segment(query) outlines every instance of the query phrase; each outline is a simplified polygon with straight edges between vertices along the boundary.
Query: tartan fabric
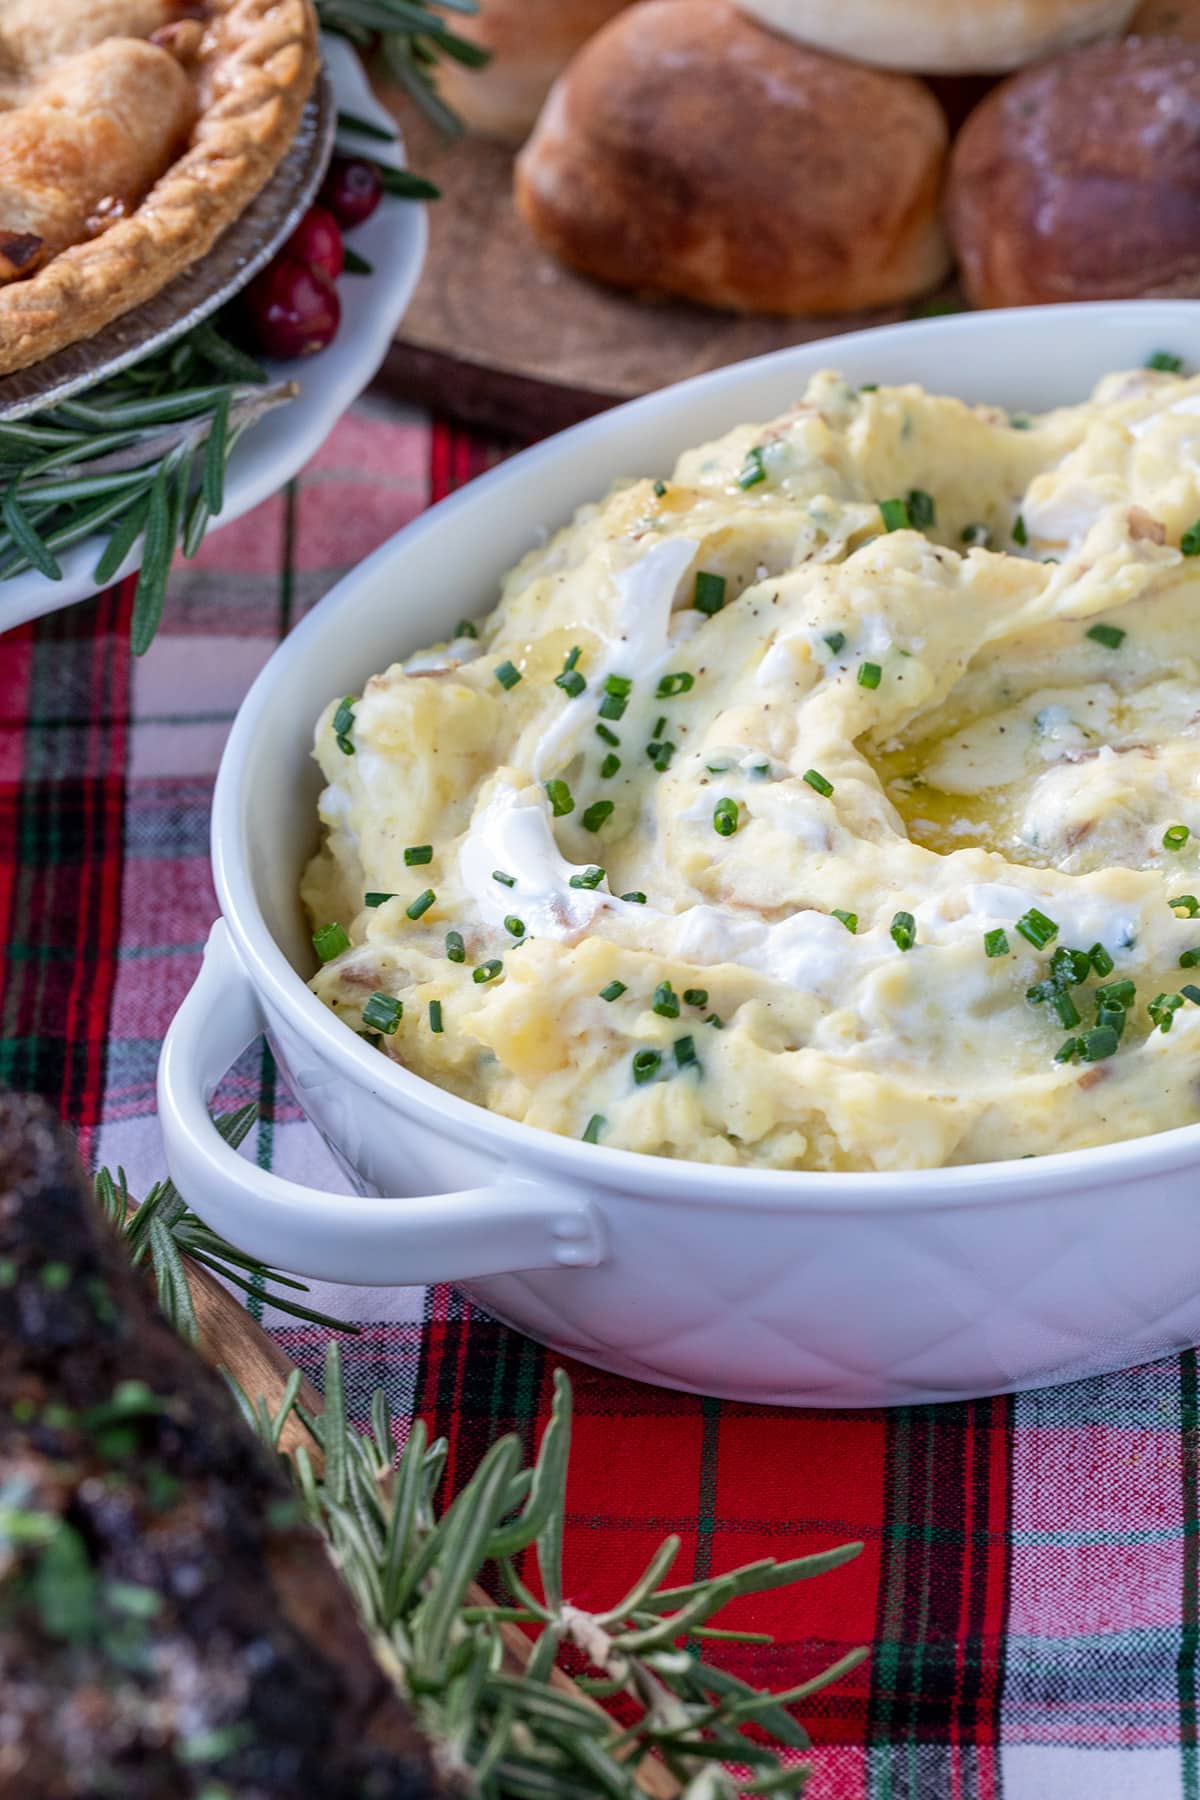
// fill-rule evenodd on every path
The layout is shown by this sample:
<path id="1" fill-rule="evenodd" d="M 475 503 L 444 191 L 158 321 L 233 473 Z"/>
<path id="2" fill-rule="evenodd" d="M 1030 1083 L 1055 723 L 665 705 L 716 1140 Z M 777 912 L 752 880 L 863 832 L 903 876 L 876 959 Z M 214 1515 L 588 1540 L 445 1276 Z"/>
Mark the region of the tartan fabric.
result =
<path id="1" fill-rule="evenodd" d="M 815 1800 L 1200 1800 L 1197 1700 L 1200 1586 L 1198 1365 L 1193 1355 L 1043 1394 L 883 1413 L 800 1413 L 746 1407 L 666 1393 L 572 1365 L 578 1414 L 569 1494 L 568 1579 L 581 1604 L 611 1599 L 668 1531 L 682 1536 L 678 1579 L 768 1554 L 784 1556 L 858 1537 L 866 1547 L 858 1562 L 800 1588 L 737 1604 L 729 1621 L 776 1634 L 773 1647 L 722 1647 L 726 1664 L 754 1680 L 790 1687 L 854 1644 L 871 1644 L 870 1662 L 801 1709 L 815 1740 Z M 194 563 L 175 572 L 161 637 L 139 664 L 128 653 L 129 585 L 0 638 L 0 1079 L 47 1094 L 77 1129 L 86 1159 L 124 1164 L 136 1193 L 163 1170 L 154 1112 L 154 1073 L 163 1031 L 194 975 L 215 906 L 207 859 L 208 802 L 222 741 L 241 695 L 280 637 L 345 569 L 427 504 L 495 459 L 500 449 L 371 402 L 347 416 L 296 484 L 208 541 Z M 316 1303 L 364 1324 L 344 1350 L 356 1405 L 382 1381 L 401 1420 L 419 1411 L 450 1443 L 447 1484 L 460 1483 L 496 1432 L 514 1429 L 531 1450 L 547 1415 L 552 1358 L 451 1291 L 315 1289 Z M 221 1104 L 259 1101 L 255 1154 L 263 1165 L 340 1191 L 345 1184 L 258 1047 L 225 1080 Z M 319 1372 L 324 1333 L 268 1317 L 282 1344 L 312 1372 Z"/>

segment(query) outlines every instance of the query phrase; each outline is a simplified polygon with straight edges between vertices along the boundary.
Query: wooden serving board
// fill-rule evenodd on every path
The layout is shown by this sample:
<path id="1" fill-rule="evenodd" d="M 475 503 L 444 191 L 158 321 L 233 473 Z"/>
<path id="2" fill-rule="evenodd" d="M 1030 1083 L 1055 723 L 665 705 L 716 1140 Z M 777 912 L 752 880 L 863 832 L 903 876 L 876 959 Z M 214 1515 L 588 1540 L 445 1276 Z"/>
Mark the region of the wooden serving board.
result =
<path id="1" fill-rule="evenodd" d="M 507 435 L 543 436 L 613 405 L 696 374 L 769 351 L 933 310 L 956 310 L 961 303 L 953 288 L 918 306 L 813 319 L 726 314 L 683 302 L 642 299 L 575 275 L 539 249 L 516 212 L 511 199 L 512 151 L 478 138 L 449 141 L 394 88 L 378 90 L 404 132 L 410 166 L 438 184 L 443 197 L 429 207 L 430 245 L 423 275 L 379 379 L 395 394 L 470 425 Z"/>

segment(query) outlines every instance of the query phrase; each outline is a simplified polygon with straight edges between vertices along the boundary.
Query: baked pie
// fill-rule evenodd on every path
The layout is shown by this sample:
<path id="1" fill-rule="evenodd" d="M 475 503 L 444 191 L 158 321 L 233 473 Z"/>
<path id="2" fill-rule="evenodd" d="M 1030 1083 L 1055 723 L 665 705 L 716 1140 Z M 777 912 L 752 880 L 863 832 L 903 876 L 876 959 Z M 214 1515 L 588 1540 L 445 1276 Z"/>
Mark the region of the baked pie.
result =
<path id="1" fill-rule="evenodd" d="M 25 366 L 83 338 L 150 297 L 207 250 L 264 185 L 293 139 L 317 72 L 316 22 L 308 0 L 0 0 L 0 375 Z"/>

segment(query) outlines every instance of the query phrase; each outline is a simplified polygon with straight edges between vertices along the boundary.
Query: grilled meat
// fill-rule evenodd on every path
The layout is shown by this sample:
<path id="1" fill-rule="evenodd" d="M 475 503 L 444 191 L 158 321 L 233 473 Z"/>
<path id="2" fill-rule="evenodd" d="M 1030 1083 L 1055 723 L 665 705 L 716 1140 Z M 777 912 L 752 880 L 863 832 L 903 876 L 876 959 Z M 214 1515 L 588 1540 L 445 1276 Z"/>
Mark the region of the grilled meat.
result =
<path id="1" fill-rule="evenodd" d="M 0 1800 L 178 1800 L 198 1795 L 246 1800 L 429 1800 L 446 1793 L 411 1714 L 378 1663 L 318 1535 L 300 1520 L 292 1487 L 242 1422 L 223 1384 L 174 1333 L 95 1206 L 69 1138 L 40 1101 L 0 1095 Z"/>

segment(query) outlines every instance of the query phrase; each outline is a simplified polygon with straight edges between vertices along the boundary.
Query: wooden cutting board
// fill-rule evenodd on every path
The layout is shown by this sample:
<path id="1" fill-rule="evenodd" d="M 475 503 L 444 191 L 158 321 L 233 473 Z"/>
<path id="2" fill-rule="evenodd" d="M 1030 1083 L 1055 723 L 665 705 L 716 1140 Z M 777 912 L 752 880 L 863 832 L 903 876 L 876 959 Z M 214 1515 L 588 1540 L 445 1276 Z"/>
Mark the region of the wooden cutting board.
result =
<path id="1" fill-rule="evenodd" d="M 962 301 L 952 287 L 916 307 L 802 319 L 721 313 L 682 302 L 644 300 L 576 276 L 540 250 L 517 215 L 511 200 L 512 152 L 470 136 L 450 143 L 403 95 L 383 87 L 379 95 L 396 117 L 405 136 L 410 166 L 437 182 L 443 197 L 429 207 L 430 247 L 422 278 L 379 378 L 391 392 L 469 425 L 506 435 L 543 436 L 615 404 L 707 370 L 783 347 L 935 310 L 957 310 Z"/>

